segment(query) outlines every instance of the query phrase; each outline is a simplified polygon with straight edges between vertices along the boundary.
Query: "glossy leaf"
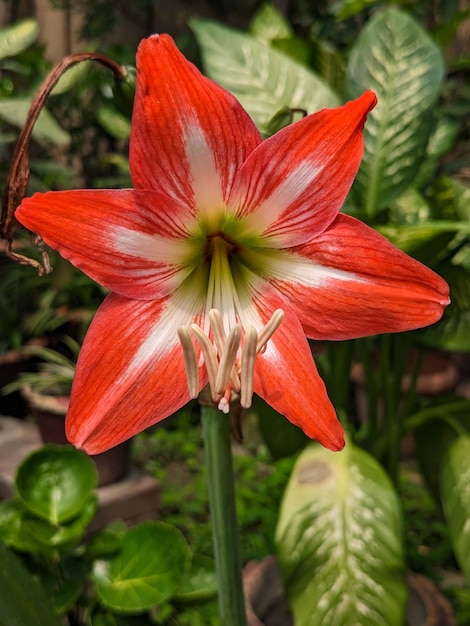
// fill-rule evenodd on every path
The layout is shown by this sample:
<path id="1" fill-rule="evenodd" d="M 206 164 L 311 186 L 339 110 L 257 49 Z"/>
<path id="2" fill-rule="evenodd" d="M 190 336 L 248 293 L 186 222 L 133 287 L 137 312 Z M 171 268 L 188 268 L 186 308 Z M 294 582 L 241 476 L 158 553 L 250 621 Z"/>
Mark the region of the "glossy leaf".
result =
<path id="1" fill-rule="evenodd" d="M 441 52 L 417 22 L 406 13 L 391 8 L 378 13 L 363 29 L 352 49 L 346 75 L 346 99 L 355 98 L 366 89 L 372 89 L 378 95 L 378 104 L 368 117 L 365 129 L 365 151 L 363 161 L 353 188 L 357 204 L 364 207 L 367 215 L 374 216 L 402 193 L 413 181 L 422 163 L 433 124 L 433 110 L 440 91 L 444 72 L 444 64 Z"/>
<path id="2" fill-rule="evenodd" d="M 300 108 L 310 113 L 325 107 L 333 107 L 340 104 L 338 97 L 322 79 L 304 66 L 294 61 L 287 56 L 250 36 L 214 22 L 203 20 L 192 20 L 191 25 L 200 46 L 205 70 L 209 77 L 235 95 L 250 115 L 260 129 L 283 107 Z"/>
<path id="3" fill-rule="evenodd" d="M 25 521 L 25 526 L 27 530 L 36 541 L 45 548 L 54 549 L 70 549 L 80 542 L 85 534 L 89 525 L 95 516 L 97 508 L 97 500 L 96 496 L 92 496 L 84 505 L 79 515 L 75 517 L 67 523 L 63 524 L 53 524 L 41 519 L 30 519 Z"/>
<path id="4" fill-rule="evenodd" d="M 470 457 L 470 436 L 461 436 L 450 446 L 448 453 L 442 461 L 440 476 L 440 494 L 450 536 L 456 557 L 467 581 L 470 582 L 470 528 L 468 522 L 470 518 L 470 473 L 468 461 Z"/>
<path id="5" fill-rule="evenodd" d="M 60 127 L 50 113 L 45 109 L 43 109 L 33 129 L 32 135 L 34 139 L 43 144 L 50 144 L 65 145 L 70 143 L 70 135 Z M 12 125 L 21 129 L 24 125 L 31 103 L 31 99 L 27 98 L 9 98 L 7 99 L 0 99 L 0 118 Z"/>
<path id="6" fill-rule="evenodd" d="M 276 543 L 287 594 L 293 612 L 296 626 L 323 626 L 327 624 L 340 624 L 344 626 L 375 626 L 379 624 L 390 626 L 402 626 L 407 596 L 402 539 L 402 518 L 398 497 L 388 477 L 376 460 L 364 451 L 349 443 L 342 452 L 333 453 L 313 443 L 299 456 L 283 498 L 276 535 Z"/>
<path id="7" fill-rule="evenodd" d="M 128 140 L 130 136 L 131 125 L 130 120 L 120 113 L 114 108 L 110 106 L 104 105 L 98 109 L 97 116 L 98 121 L 100 124 L 109 135 L 117 139 Z"/>
<path id="8" fill-rule="evenodd" d="M 89 457 L 85 453 L 68 446 L 48 445 L 28 456 L 22 463 L 18 469 L 16 479 L 16 488 L 23 503 L 33 514 L 53 525 L 63 524 L 82 514 L 84 509 L 88 504 L 92 496 L 97 483 L 96 467 Z"/>
<path id="9" fill-rule="evenodd" d="M 217 598 L 217 583 L 215 571 L 215 564 L 214 560 L 207 556 L 195 554 L 192 558 L 190 568 L 183 579 L 182 584 L 177 593 L 172 599 L 172 604 L 185 605 L 194 605 L 204 603 Z"/>
<path id="10" fill-rule="evenodd" d="M 21 21 L 0 30 L 0 59 L 14 56 L 26 49 L 37 39 L 39 32 L 39 26 L 35 19 L 26 19 Z"/>
<path id="11" fill-rule="evenodd" d="M 0 626 L 25 626 L 29 625 L 40 626 L 60 626 L 61 621 L 55 612 L 48 596 L 40 583 L 25 568 L 18 557 L 11 552 L 4 544 L 0 541 Z"/>
<path id="12" fill-rule="evenodd" d="M 146 522 L 129 530 L 123 538 L 120 553 L 113 558 L 105 561 L 99 561 L 94 564 L 93 575 L 99 597 L 104 604 L 115 610 L 130 613 L 144 611 L 167 600 L 177 591 L 187 567 L 189 558 L 189 547 L 181 534 L 175 527 L 159 522 Z"/>
<path id="13" fill-rule="evenodd" d="M 25 553 L 36 553 L 41 551 L 41 546 L 31 534 L 26 523 L 28 516 L 25 508 L 19 499 L 12 499 L 0 503 L 0 541 L 2 541 L 8 546 Z"/>

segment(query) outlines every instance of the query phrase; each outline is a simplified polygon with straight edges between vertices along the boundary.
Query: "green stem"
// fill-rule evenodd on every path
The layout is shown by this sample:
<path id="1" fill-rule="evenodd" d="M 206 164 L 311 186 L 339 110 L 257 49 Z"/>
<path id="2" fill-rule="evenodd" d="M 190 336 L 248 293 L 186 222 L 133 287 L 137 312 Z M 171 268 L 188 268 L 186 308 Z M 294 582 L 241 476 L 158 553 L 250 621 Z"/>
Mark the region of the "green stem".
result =
<path id="1" fill-rule="evenodd" d="M 235 491 L 233 475 L 231 443 L 231 428 L 229 416 L 221 412 L 214 406 L 201 405 L 204 440 L 207 466 L 209 499 L 218 589 L 219 606 L 221 622 L 224 626 L 246 626 L 246 617 L 243 590 L 241 561 L 235 499 Z"/>

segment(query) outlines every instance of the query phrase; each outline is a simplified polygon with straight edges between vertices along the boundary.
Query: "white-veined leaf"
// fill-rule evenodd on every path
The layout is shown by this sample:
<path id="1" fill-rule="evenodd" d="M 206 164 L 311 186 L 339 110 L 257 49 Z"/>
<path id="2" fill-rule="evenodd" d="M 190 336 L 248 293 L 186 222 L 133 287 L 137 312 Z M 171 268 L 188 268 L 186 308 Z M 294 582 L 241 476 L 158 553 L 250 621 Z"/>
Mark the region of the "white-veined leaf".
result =
<path id="1" fill-rule="evenodd" d="M 266 44 L 250 36 L 208 20 L 192 20 L 191 25 L 201 49 L 205 71 L 209 77 L 236 96 L 260 129 L 283 107 L 299 108 L 311 113 L 323 108 L 337 106 L 340 102 L 338 97 L 322 79 L 307 68 Z"/>
<path id="2" fill-rule="evenodd" d="M 407 593 L 402 540 L 402 521 L 399 500 L 389 478 L 374 458 L 349 442 L 344 451 L 335 454 L 315 444 L 309 445 L 299 457 L 284 495 L 276 535 L 279 559 L 289 601 L 294 614 L 296 626 L 324 626 L 329 623 L 338 626 L 403 626 Z"/>

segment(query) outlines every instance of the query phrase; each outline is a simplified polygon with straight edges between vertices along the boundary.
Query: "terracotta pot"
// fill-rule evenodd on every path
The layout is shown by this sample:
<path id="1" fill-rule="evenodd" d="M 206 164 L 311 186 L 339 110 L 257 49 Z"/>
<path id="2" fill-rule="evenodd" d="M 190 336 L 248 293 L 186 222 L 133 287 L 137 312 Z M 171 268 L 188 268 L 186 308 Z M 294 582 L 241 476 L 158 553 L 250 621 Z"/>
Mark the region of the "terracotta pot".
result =
<path id="1" fill-rule="evenodd" d="M 277 559 L 273 556 L 269 556 L 262 560 L 248 563 L 244 569 L 244 587 L 248 626 L 294 626 L 293 618 L 284 596 L 282 581 Z M 405 626 L 456 626 L 451 607 L 434 583 L 422 576 L 414 573 L 408 573 L 409 598 L 406 615 Z"/>
<path id="2" fill-rule="evenodd" d="M 65 416 L 69 405 L 69 396 L 61 396 L 43 395 L 32 390 L 27 384 L 21 391 L 27 400 L 41 436 L 43 443 L 67 444 L 64 425 Z M 130 462 L 131 439 L 101 454 L 89 456 L 95 463 L 98 473 L 98 486 L 104 486 L 118 481 L 128 474 Z"/>

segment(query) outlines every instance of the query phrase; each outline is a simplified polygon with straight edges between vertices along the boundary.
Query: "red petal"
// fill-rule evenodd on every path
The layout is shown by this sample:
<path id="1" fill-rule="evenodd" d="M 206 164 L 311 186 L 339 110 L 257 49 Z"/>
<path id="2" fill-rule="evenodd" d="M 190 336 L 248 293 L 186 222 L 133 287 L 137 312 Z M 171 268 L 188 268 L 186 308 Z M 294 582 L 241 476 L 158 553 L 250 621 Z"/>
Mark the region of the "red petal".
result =
<path id="1" fill-rule="evenodd" d="M 132 124 L 130 155 L 131 172 L 135 186 L 163 191 L 194 211 L 197 206 L 209 209 L 225 204 L 235 174 L 248 155 L 261 141 L 260 135 L 251 119 L 233 96 L 205 77 L 179 52 L 169 35 L 156 35 L 145 40 L 140 44 L 137 57 L 137 87 Z"/>
<path id="2" fill-rule="evenodd" d="M 151 191 L 127 190 L 81 190 L 37 194 L 24 200 L 14 215 L 28 229 L 40 235 L 46 243 L 102 285 L 124 296 L 145 299 L 159 298 L 166 295 L 178 286 L 186 275 L 182 262 L 185 254 L 185 230 L 190 224 L 181 223 L 186 217 L 170 198 Z"/>
<path id="3" fill-rule="evenodd" d="M 327 448 L 336 451 L 344 448 L 344 438 L 342 428 L 336 416 L 335 411 L 328 397 L 325 386 L 317 371 L 305 334 L 298 320 L 285 301 L 271 291 L 269 294 L 264 293 L 256 303 L 260 316 L 265 323 L 276 308 L 283 308 L 285 316 L 280 326 L 268 342 L 265 352 L 257 357 L 255 367 L 254 391 L 276 410 L 301 429 L 309 437 L 318 441 Z"/>
<path id="4" fill-rule="evenodd" d="M 359 167 L 363 152 L 363 128 L 367 114 L 376 104 L 376 95 L 368 91 L 359 98 L 341 107 L 319 111 L 282 130 L 259 146 L 247 160 L 236 179 L 229 205 L 238 209 L 238 214 L 247 216 L 246 228 L 258 234 L 263 233 L 265 237 L 275 239 L 265 244 L 274 247 L 288 247 L 301 244 L 322 232 L 334 220 L 344 201 Z"/>
<path id="5" fill-rule="evenodd" d="M 374 230 L 351 217 L 341 214 L 325 232 L 310 243 L 294 251 L 305 259 L 301 273 L 293 263 L 289 279 L 274 281 L 277 287 L 288 299 L 296 311 L 308 337 L 316 339 L 338 340 L 356 338 L 386 332 L 400 332 L 426 326 L 439 320 L 445 307 L 449 302 L 449 287 L 437 274 L 399 250 Z"/>
<path id="6" fill-rule="evenodd" d="M 173 308 L 170 301 L 153 302 L 130 300 L 111 293 L 107 298 L 96 315 L 88 332 L 79 357 L 66 424 L 67 437 L 73 444 L 91 454 L 97 454 L 118 444 L 172 414 L 189 400 L 181 346 L 177 337 L 177 326 L 188 323 L 188 313 L 183 314 Z M 205 382 L 201 376 L 201 388 Z"/>

